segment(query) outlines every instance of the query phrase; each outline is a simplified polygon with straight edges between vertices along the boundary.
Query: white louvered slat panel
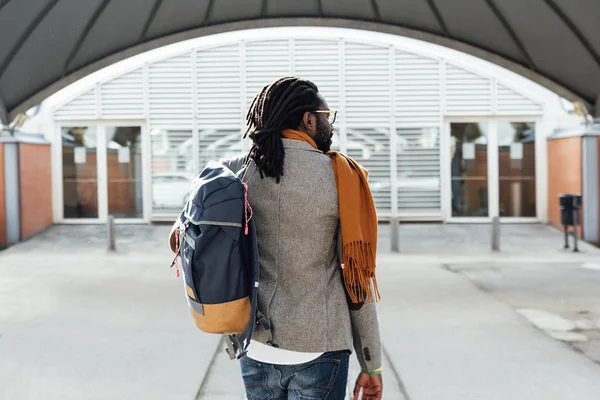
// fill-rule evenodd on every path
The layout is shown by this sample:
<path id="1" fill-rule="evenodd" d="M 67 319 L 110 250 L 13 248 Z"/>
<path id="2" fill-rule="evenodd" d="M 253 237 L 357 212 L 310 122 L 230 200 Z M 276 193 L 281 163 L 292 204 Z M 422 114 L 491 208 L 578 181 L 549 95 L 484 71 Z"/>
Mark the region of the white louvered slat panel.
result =
<path id="1" fill-rule="evenodd" d="M 492 112 L 492 89 L 490 80 L 486 78 L 452 65 L 448 64 L 446 67 L 446 115 L 490 115 Z"/>
<path id="2" fill-rule="evenodd" d="M 543 106 L 515 91 L 500 84 L 498 84 L 497 93 L 497 113 L 500 115 L 538 115 L 543 113 Z"/>
<path id="3" fill-rule="evenodd" d="M 441 211 L 440 149 L 439 128 L 403 128 L 397 130 L 397 176 L 398 210 L 401 214 L 438 215 Z"/>
<path id="4" fill-rule="evenodd" d="M 101 85 L 100 91 L 101 117 L 104 119 L 132 119 L 143 118 L 144 114 L 143 105 L 143 74 L 141 68 L 134 71 L 118 77 Z"/>
<path id="5" fill-rule="evenodd" d="M 440 90 L 440 74 L 439 61 L 414 54 L 396 51 L 395 55 L 394 76 L 394 85 L 396 126 L 407 126 L 430 125 L 440 123 L 440 105 L 441 101 Z"/>
<path id="6" fill-rule="evenodd" d="M 311 81 L 317 85 L 320 93 L 324 96 L 330 108 L 339 110 L 340 106 L 340 85 L 339 80 L 341 65 L 341 61 L 339 55 L 339 45 L 337 41 L 299 39 L 294 41 L 294 75 Z"/>
<path id="7" fill-rule="evenodd" d="M 242 128 L 237 129 L 201 129 L 199 133 L 200 155 L 199 159 L 201 170 L 210 160 L 218 161 L 222 158 L 228 158 L 236 156 L 243 152 L 241 139 L 242 135 Z"/>
<path id="8" fill-rule="evenodd" d="M 383 47 L 347 42 L 345 46 L 344 69 L 344 76 L 345 118 L 347 126 L 347 152 L 369 171 L 369 182 L 371 186 L 378 213 L 389 213 L 391 209 L 390 167 L 389 126 L 392 112 L 391 107 L 390 72 L 389 67 L 389 50 Z"/>
<path id="9" fill-rule="evenodd" d="M 152 160 L 152 198 L 154 214 L 167 213 L 179 213 L 183 206 L 195 174 L 193 163 L 194 157 L 192 130 L 174 130 L 152 129 L 151 134 Z"/>
<path id="10" fill-rule="evenodd" d="M 196 77 L 196 101 L 198 125 L 201 129 L 205 126 L 228 126 L 232 124 L 239 124 L 242 108 L 241 56 L 239 44 L 214 48 L 197 52 Z"/>
<path id="11" fill-rule="evenodd" d="M 96 119 L 96 102 L 95 87 L 72 100 L 56 110 L 54 113 L 54 118 L 58 120 L 62 119 L 66 120 L 89 119 Z"/>
<path id="12" fill-rule="evenodd" d="M 247 42 L 245 45 L 245 52 L 246 94 L 246 102 L 245 106 L 249 106 L 254 98 L 262 89 L 265 86 L 280 78 L 291 75 L 290 54 L 289 40 L 264 40 L 260 41 Z"/>
<path id="13" fill-rule="evenodd" d="M 346 119 L 348 126 L 356 125 L 366 126 L 376 124 L 382 125 L 389 124 L 392 112 L 391 105 L 389 58 L 389 49 L 382 47 L 348 42 L 345 46 L 345 85 L 344 90 L 346 109 Z"/>
<path id="14" fill-rule="evenodd" d="M 168 129 L 178 128 L 183 129 L 192 127 L 193 112 L 192 107 L 192 87 L 191 64 L 191 53 L 186 54 L 160 61 L 149 65 L 149 113 L 151 127 L 163 127 Z"/>
<path id="15" fill-rule="evenodd" d="M 380 129 L 374 128 L 358 128 L 348 127 L 347 132 L 347 154 L 369 171 L 369 183 L 371 187 L 378 213 L 387 213 L 391 212 L 390 163 L 389 130 L 384 128 Z"/>

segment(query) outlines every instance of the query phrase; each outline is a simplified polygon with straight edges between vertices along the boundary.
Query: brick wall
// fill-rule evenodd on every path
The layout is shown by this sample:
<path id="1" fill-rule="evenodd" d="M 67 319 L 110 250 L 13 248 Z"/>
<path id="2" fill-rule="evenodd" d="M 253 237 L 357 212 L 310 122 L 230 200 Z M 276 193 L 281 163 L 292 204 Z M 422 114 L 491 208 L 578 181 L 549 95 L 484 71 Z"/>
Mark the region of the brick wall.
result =
<path id="1" fill-rule="evenodd" d="M 582 193 L 582 137 L 575 137 L 571 138 L 567 138 L 548 140 L 548 218 L 551 225 L 562 230 L 559 201 L 559 195 L 569 193 L 578 194 Z M 582 227 L 581 226 L 579 232 L 580 238 L 582 233 Z"/>
<path id="2" fill-rule="evenodd" d="M 25 240 L 46 229 L 52 224 L 52 194 L 51 159 L 51 149 L 49 145 L 41 144 L 37 144 L 19 143 L 19 178 L 20 200 L 21 240 Z"/>

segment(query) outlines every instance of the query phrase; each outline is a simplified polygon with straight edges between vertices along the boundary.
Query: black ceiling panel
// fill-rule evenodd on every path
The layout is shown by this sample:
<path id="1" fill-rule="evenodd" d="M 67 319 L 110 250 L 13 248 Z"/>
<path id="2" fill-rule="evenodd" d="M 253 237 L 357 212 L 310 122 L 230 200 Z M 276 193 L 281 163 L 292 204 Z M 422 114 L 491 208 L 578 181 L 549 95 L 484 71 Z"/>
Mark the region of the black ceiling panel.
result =
<path id="1" fill-rule="evenodd" d="M 166 35 L 171 33 L 199 27 L 204 24 L 209 0 L 162 0 L 159 7 L 156 12 L 151 24 L 148 29 L 147 38 L 154 38 Z"/>
<path id="2" fill-rule="evenodd" d="M 533 71 L 532 77 L 557 90 L 563 90 L 542 79 L 548 78 L 574 94 L 564 93 L 571 98 L 578 96 L 593 104 L 600 90 L 600 0 L 296 0 L 11 0 L 0 9 L 0 97 L 13 115 L 19 105 L 41 100 L 37 94 L 54 83 L 57 88 L 69 82 L 64 76 L 97 61 L 146 41 L 186 30 L 235 21 L 282 17 L 317 17 L 359 21 L 348 24 L 360 29 L 362 21 L 379 22 L 411 28 L 446 37 L 451 40 L 447 44 L 466 43 L 485 50 L 491 55 L 488 59 L 510 67 L 494 55 L 515 61 Z M 365 28 L 377 29 L 372 23 Z"/>
<path id="3" fill-rule="evenodd" d="M 138 43 L 146 22 L 152 9 L 153 1 L 145 0 L 111 0 L 97 20 L 84 41 L 79 51 L 73 60 L 71 65 L 72 69 L 76 69 L 110 54 Z"/>
<path id="4" fill-rule="evenodd" d="M 566 18 L 575 24 L 577 28 L 594 50 L 596 54 L 600 54 L 600 0 L 554 0 L 554 2 L 562 12 Z"/>
<path id="5" fill-rule="evenodd" d="M 600 66 L 582 44 L 578 38 L 552 8 L 548 6 L 545 0 L 504 0 L 498 2 L 498 6 L 509 22 L 527 50 L 537 68 L 553 79 L 570 87 L 591 101 L 600 91 Z"/>
<path id="6" fill-rule="evenodd" d="M 374 20 L 376 16 L 373 5 L 372 0 L 346 0 L 342 1 L 338 0 L 321 0 L 324 13 L 327 16 L 336 17 L 351 18 L 367 20 Z"/>
<path id="7" fill-rule="evenodd" d="M 48 2 L 48 0 L 27 0 L 27 8 L 22 1 L 14 0 L 3 7 L 0 13 L 0 64 L 4 61 L 9 54 L 11 50 L 26 31 L 28 27 Z"/>
<path id="8" fill-rule="evenodd" d="M 230 21 L 234 21 L 246 19 L 255 19 L 261 17 L 262 9 L 263 0 L 214 0 L 214 4 L 213 4 L 209 19 L 212 24 Z"/>
<path id="9" fill-rule="evenodd" d="M 437 19 L 434 11 L 427 0 L 403 0 L 400 2 L 397 0 L 377 0 L 377 4 L 383 21 L 396 24 L 403 26 L 441 34 L 444 33 L 442 27 Z"/>
<path id="10" fill-rule="evenodd" d="M 527 61 L 526 57 L 512 38 L 509 32 L 499 19 L 487 2 L 483 0 L 455 0 L 451 1 L 437 1 L 438 7 L 448 29 L 450 36 L 460 40 L 500 54 L 510 59 L 525 64 Z"/>
<path id="11" fill-rule="evenodd" d="M 318 17 L 321 11 L 319 7 L 319 0 L 268 0 L 267 5 L 267 17 L 283 17 L 306 16 L 313 16 Z"/>
<path id="12" fill-rule="evenodd" d="M 61 0 L 44 18 L 24 43 L 17 53 L 0 80 L 0 86 L 4 91 L 4 100 L 9 107 L 17 104 L 21 98 L 31 95 L 32 87 L 41 88 L 58 79 L 62 76 L 65 61 L 77 40 L 84 31 L 86 24 L 102 0 Z M 29 85 L 23 85 L 21 78 L 24 74 L 28 76 L 27 81 Z M 63 23 L 65 16 L 69 17 L 69 23 Z"/>

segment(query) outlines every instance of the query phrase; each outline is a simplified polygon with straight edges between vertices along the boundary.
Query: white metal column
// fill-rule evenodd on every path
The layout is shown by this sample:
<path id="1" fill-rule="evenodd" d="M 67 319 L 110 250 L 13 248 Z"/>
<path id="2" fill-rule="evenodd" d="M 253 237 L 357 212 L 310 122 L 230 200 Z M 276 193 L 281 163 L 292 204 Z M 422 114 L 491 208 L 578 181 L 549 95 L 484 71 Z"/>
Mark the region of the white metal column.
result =
<path id="1" fill-rule="evenodd" d="M 142 168 L 142 184 L 143 202 L 142 200 L 143 208 L 143 219 L 148 222 L 150 221 L 152 213 L 152 182 L 151 149 L 152 151 L 151 142 L 151 137 L 147 122 L 141 126 Z"/>
<path id="2" fill-rule="evenodd" d="M 55 127 L 54 138 L 51 145 L 51 162 L 52 184 L 53 217 L 53 223 L 57 223 L 62 221 L 64 217 L 63 196 L 63 169 L 62 164 L 62 128 L 58 123 Z"/>
<path id="3" fill-rule="evenodd" d="M 444 121 L 440 133 L 440 163 L 441 205 L 444 221 L 447 222 L 452 218 L 452 209 L 450 205 L 452 200 L 451 183 L 451 168 L 450 149 L 451 121 Z"/>
<path id="4" fill-rule="evenodd" d="M 444 222 L 448 221 L 451 215 L 451 207 L 449 208 L 446 199 L 449 195 L 450 191 L 446 179 L 450 173 L 449 146 L 450 124 L 445 120 L 446 110 L 446 60 L 443 58 L 439 60 L 439 102 L 439 129 L 438 133 L 439 137 L 440 159 L 440 210 L 442 214 L 442 218 Z"/>
<path id="5" fill-rule="evenodd" d="M 389 131 L 390 161 L 390 176 L 391 182 L 390 186 L 391 190 L 391 213 L 394 218 L 398 217 L 399 212 L 398 207 L 398 182 L 397 173 L 398 169 L 397 162 L 397 142 L 396 121 L 395 110 L 396 112 L 395 95 L 395 50 L 393 46 L 389 46 L 389 79 L 390 83 L 389 87 L 390 93 L 390 118 Z"/>
<path id="6" fill-rule="evenodd" d="M 241 40 L 239 43 L 240 69 L 240 94 L 241 98 L 240 107 L 240 125 L 241 129 L 240 136 L 240 140 L 242 140 L 242 149 L 244 153 L 249 152 L 251 147 L 251 140 L 248 138 L 244 139 L 245 130 L 246 130 L 247 99 L 247 95 L 246 68 L 246 50 L 245 41 Z"/>
<path id="7" fill-rule="evenodd" d="M 344 91 L 345 83 L 345 64 L 343 61 L 345 58 L 345 42 L 342 38 L 339 42 L 339 58 L 340 62 L 339 66 L 340 70 L 339 78 L 340 102 L 340 127 L 339 131 L 340 141 L 340 151 L 343 153 L 347 153 L 347 123 L 346 106 L 345 89 Z"/>
<path id="8" fill-rule="evenodd" d="M 100 222 L 106 222 L 108 215 L 108 198 L 107 165 L 107 150 L 106 125 L 97 125 L 97 141 L 96 145 L 97 169 L 98 199 L 98 218 Z"/>
<path id="9" fill-rule="evenodd" d="M 559 199 L 548 199 L 548 156 L 547 137 L 552 134 L 553 130 L 552 122 L 547 121 L 543 122 L 542 119 L 537 119 L 535 125 L 535 149 L 536 161 L 535 165 L 536 177 L 536 209 L 537 219 L 544 224 L 548 222 L 548 216 L 549 202 L 557 202 Z"/>
<path id="10" fill-rule="evenodd" d="M 499 162 L 498 139 L 498 126 L 497 121 L 495 119 L 486 121 L 488 133 L 488 147 L 487 151 L 488 163 L 488 207 L 489 219 L 499 216 Z"/>
<path id="11" fill-rule="evenodd" d="M 203 166 L 200 165 L 200 136 L 198 120 L 198 111 L 197 100 L 198 96 L 197 85 L 197 50 L 193 49 L 190 56 L 191 72 L 191 78 L 192 86 L 191 91 L 192 105 L 192 137 L 193 161 L 192 161 L 194 172 L 195 170 L 198 174 Z"/>

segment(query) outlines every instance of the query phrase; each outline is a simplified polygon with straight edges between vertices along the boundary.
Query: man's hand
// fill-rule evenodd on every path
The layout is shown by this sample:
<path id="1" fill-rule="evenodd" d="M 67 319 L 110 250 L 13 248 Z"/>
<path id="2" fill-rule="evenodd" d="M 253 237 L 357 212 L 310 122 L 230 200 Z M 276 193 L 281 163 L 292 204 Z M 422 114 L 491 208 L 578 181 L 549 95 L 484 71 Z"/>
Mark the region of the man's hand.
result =
<path id="1" fill-rule="evenodd" d="M 364 373 L 360 373 L 358 377 L 355 385 L 354 394 L 353 400 L 360 400 L 359 396 L 362 387 L 362 400 L 381 400 L 382 396 L 382 391 L 383 387 L 381 375 L 371 375 Z"/>

